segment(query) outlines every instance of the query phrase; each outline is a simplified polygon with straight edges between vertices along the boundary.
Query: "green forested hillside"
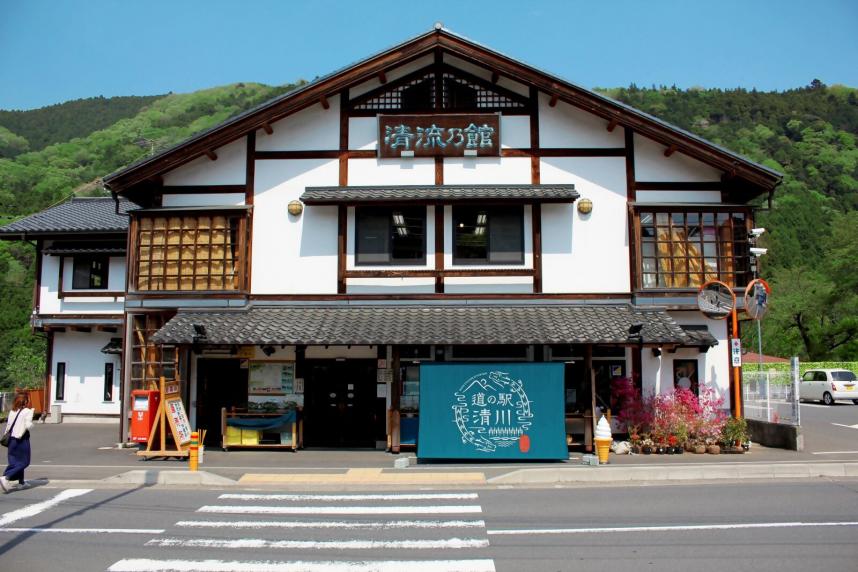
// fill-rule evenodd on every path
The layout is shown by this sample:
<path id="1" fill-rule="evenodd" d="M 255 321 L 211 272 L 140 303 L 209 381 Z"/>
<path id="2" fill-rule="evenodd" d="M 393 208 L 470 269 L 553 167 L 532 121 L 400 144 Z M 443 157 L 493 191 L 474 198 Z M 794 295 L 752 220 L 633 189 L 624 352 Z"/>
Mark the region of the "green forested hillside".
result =
<path id="1" fill-rule="evenodd" d="M 784 183 L 777 190 L 772 211 L 760 211 L 757 223 L 769 229 L 762 242 L 770 251 L 762 262 L 762 273 L 774 286 L 770 314 L 764 322 L 764 351 L 781 355 L 795 354 L 815 359 L 858 359 L 858 93 L 855 89 L 812 82 L 809 86 L 778 94 L 743 90 L 680 90 L 673 88 L 623 88 L 602 90 L 605 94 L 659 117 L 785 173 Z M 186 94 L 175 94 L 149 101 L 136 114 L 96 130 L 79 127 L 84 136 L 61 140 L 37 152 L 32 140 L 12 128 L 0 129 L 0 147 L 16 148 L 13 159 L 0 159 L 0 218 L 3 223 L 46 207 L 74 193 L 98 193 L 98 178 L 153 152 L 163 149 L 295 86 L 270 87 L 257 84 L 237 84 Z M 28 321 L 32 283 L 32 246 L 0 241 L 0 387 L 42 371 L 42 342 L 29 334 Z M 29 145 L 30 152 L 22 152 L 21 145 Z M 744 328 L 751 335 L 755 328 Z"/>
<path id="2" fill-rule="evenodd" d="M 0 157 L 12 157 L 26 151 L 37 151 L 55 143 L 86 136 L 93 132 L 107 127 L 122 119 L 135 116 L 144 106 L 164 96 L 126 96 L 106 98 L 102 96 L 75 100 L 31 110 L 0 110 Z M 22 148 L 3 145 L 3 127 L 26 142 L 26 146 Z"/>

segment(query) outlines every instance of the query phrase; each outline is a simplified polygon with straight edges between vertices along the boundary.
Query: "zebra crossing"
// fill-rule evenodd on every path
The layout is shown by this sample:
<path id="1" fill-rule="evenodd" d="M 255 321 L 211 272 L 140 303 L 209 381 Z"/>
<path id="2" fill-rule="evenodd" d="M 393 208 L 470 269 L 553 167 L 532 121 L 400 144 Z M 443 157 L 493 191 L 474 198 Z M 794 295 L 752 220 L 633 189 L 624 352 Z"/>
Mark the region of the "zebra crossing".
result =
<path id="1" fill-rule="evenodd" d="M 488 557 L 489 540 L 478 494 L 469 492 L 403 492 L 378 494 L 291 494 L 225 493 L 217 496 L 217 502 L 199 507 L 193 517 L 176 522 L 173 527 L 145 542 L 144 549 L 152 549 L 151 558 L 125 558 L 108 567 L 109 572 L 167 571 L 184 572 L 327 572 L 336 571 L 359 572 L 495 572 L 494 561 Z"/>

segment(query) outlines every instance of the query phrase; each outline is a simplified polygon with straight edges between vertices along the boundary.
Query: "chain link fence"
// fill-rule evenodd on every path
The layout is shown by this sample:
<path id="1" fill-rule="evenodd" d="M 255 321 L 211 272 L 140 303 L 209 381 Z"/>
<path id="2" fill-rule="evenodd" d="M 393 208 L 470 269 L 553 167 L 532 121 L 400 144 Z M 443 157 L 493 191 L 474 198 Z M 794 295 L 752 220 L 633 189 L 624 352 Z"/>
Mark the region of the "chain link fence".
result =
<path id="1" fill-rule="evenodd" d="M 762 371 L 743 371 L 743 388 L 744 414 L 745 418 L 789 425 L 800 425 L 799 392 L 798 386 L 799 380 L 799 363 L 797 358 L 792 358 L 791 367 L 788 371 L 769 369 L 763 364 Z"/>

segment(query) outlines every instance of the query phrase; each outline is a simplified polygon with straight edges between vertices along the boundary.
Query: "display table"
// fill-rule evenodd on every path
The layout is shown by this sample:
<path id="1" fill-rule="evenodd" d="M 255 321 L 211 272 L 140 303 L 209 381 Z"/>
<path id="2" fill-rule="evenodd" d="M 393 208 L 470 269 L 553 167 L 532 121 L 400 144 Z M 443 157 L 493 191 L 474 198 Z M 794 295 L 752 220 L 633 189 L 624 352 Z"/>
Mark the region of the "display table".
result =
<path id="1" fill-rule="evenodd" d="M 222 407 L 222 446 L 224 451 L 234 448 L 259 449 L 289 449 L 294 451 L 303 446 L 303 428 L 298 409 L 293 409 L 286 411 L 262 412 L 249 412 L 229 411 Z"/>
<path id="2" fill-rule="evenodd" d="M 589 452 L 593 452 L 593 416 L 589 410 L 583 414 L 566 414 L 565 421 L 568 447 L 578 447 L 582 443 L 573 441 L 573 435 L 583 435 L 583 443 L 585 451 Z"/>

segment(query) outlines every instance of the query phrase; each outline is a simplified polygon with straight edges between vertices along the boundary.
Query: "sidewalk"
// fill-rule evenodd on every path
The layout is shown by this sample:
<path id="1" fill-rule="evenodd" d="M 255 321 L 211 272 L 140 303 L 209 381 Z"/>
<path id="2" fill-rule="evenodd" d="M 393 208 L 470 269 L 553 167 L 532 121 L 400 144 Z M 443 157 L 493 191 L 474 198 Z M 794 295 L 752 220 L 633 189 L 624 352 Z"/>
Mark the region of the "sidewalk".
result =
<path id="1" fill-rule="evenodd" d="M 616 483 L 632 481 L 660 482 L 685 480 L 802 478 L 815 477 L 858 477 L 858 459 L 856 455 L 822 459 L 812 454 L 753 446 L 749 453 L 742 455 L 611 455 L 610 465 L 595 467 L 581 465 L 582 453 L 571 453 L 569 461 L 521 463 L 508 462 L 484 463 L 442 462 L 418 463 L 412 451 L 396 455 L 374 450 L 303 450 L 296 453 L 285 451 L 224 451 L 207 449 L 197 478 L 187 474 L 187 462 L 174 459 L 145 461 L 136 456 L 136 449 L 116 449 L 117 426 L 72 424 L 52 425 L 37 424 L 32 431 L 33 462 L 27 473 L 27 479 L 46 479 L 55 483 L 62 481 L 85 481 L 119 486 L 156 484 L 295 488 L 304 487 L 356 488 L 378 486 L 455 486 L 581 484 Z M 393 468 L 396 459 L 410 461 L 407 468 Z"/>

